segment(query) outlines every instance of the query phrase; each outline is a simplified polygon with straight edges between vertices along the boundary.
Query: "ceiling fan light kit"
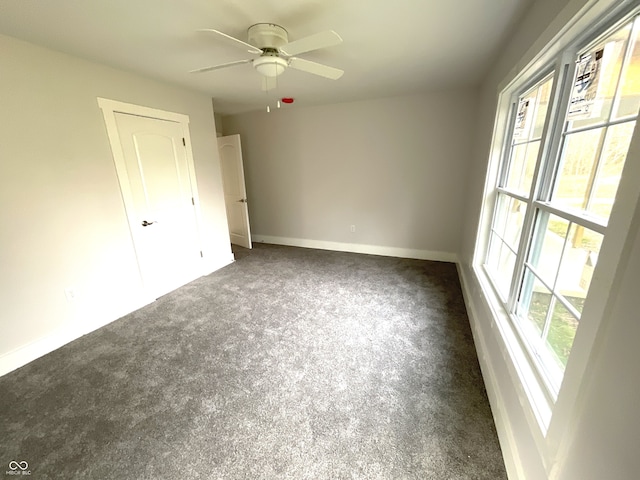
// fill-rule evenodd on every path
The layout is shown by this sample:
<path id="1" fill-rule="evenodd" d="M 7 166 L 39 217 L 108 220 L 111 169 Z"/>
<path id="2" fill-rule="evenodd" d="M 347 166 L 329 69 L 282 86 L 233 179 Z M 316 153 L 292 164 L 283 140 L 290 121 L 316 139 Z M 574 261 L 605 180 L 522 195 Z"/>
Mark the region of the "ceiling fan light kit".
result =
<path id="1" fill-rule="evenodd" d="M 288 62 L 282 58 L 275 56 L 271 56 L 262 54 L 263 56 L 253 60 L 252 64 L 256 71 L 257 71 L 264 76 L 269 77 L 275 77 L 283 73 L 286 69 L 288 65 Z"/>
<path id="2" fill-rule="evenodd" d="M 281 26 L 270 23 L 258 23 L 248 28 L 248 43 L 213 29 L 204 29 L 200 31 L 214 34 L 220 39 L 253 55 L 259 55 L 258 58 L 240 60 L 218 65 L 192 70 L 191 73 L 202 73 L 247 63 L 251 64 L 257 72 L 266 78 L 273 78 L 279 76 L 289 67 L 312 74 L 335 80 L 342 76 L 343 70 L 307 60 L 294 56 L 320 49 L 338 45 L 342 42 L 342 38 L 334 31 L 320 32 L 289 43 L 287 31 Z M 267 81 L 265 91 L 269 90 Z"/>

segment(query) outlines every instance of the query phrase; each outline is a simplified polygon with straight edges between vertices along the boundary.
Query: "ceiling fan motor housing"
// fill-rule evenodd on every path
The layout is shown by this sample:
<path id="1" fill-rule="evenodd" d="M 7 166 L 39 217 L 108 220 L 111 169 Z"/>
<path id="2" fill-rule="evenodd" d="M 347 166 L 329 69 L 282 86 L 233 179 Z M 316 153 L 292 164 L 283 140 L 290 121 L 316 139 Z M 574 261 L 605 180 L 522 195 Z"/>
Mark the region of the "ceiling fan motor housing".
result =
<path id="1" fill-rule="evenodd" d="M 268 48 L 275 49 L 288 43 L 288 33 L 284 28 L 278 25 L 270 23 L 258 23 L 248 28 L 248 43 L 262 49 Z"/>

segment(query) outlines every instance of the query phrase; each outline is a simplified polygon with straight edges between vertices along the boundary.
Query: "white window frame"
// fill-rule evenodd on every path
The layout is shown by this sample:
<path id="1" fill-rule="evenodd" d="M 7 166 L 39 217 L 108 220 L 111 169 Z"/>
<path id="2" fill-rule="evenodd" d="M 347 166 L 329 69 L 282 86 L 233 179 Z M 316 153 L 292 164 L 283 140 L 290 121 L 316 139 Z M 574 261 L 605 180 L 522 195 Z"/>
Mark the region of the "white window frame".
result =
<path id="1" fill-rule="evenodd" d="M 505 87 L 499 95 L 483 205 L 474 256 L 474 269 L 493 312 L 495 320 L 529 401 L 532 415 L 543 436 L 547 435 L 553 413 L 558 409 L 572 408 L 580 384 L 575 380 L 567 387 L 559 381 L 551 381 L 548 373 L 541 370 L 525 340 L 518 322 L 513 320 L 509 312 L 514 310 L 518 292 L 517 285 L 522 277 L 528 249 L 527 245 L 533 234 L 536 209 L 551 213 L 561 213 L 548 202 L 540 200 L 542 191 L 550 196 L 554 175 L 550 172 L 540 172 L 542 158 L 556 159 L 560 145 L 572 82 L 564 79 L 573 77 L 577 54 L 606 33 L 637 15 L 640 10 L 632 1 L 611 1 L 609 7 L 585 8 L 580 17 L 576 18 L 534 57 L 531 63 Z M 498 186 L 505 169 L 518 95 L 533 87 L 553 71 L 554 81 L 543 137 L 552 141 L 542 142 L 535 169 L 534 180 L 528 198 Z M 503 297 L 484 265 L 489 251 L 489 241 L 498 192 L 526 203 L 527 209 L 508 298 Z M 640 187 L 623 180 L 639 170 L 637 162 L 627 162 L 618 190 L 615 207 L 607 224 L 597 220 L 576 216 L 577 223 L 598 233 L 618 236 L 632 218 L 634 200 L 640 195 Z M 591 325 L 579 328 L 581 341 L 577 349 L 575 344 L 566 370 L 583 370 L 602 322 L 605 305 L 590 309 Z M 597 268 L 601 278 L 612 278 L 622 259 L 624 239 L 616 238 L 603 244 Z M 591 304 L 606 299 L 612 290 L 610 284 L 608 288 L 600 286 Z M 571 392 L 564 396 L 556 408 L 560 387 Z M 632 144 L 638 142 L 640 127 L 636 127 Z M 571 216 L 562 210 L 562 217 L 572 221 Z M 543 181 L 534 181 L 541 174 Z"/>

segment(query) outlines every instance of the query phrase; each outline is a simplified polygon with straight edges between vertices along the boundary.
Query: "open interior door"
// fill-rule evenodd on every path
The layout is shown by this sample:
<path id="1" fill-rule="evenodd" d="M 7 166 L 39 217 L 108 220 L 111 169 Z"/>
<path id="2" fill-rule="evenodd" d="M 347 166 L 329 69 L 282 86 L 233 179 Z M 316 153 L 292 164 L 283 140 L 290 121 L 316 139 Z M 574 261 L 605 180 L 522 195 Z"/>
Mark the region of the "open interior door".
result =
<path id="1" fill-rule="evenodd" d="M 247 248 L 252 248 L 247 199 L 240 139 L 240 135 L 236 134 L 217 138 L 221 163 L 226 210 L 231 243 Z"/>

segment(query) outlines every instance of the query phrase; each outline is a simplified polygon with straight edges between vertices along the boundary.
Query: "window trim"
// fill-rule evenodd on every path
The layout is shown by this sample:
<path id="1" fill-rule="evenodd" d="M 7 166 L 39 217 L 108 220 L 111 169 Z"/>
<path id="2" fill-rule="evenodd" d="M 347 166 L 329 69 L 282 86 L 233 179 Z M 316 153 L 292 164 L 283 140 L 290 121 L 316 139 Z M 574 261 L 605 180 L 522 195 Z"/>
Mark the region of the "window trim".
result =
<path id="1" fill-rule="evenodd" d="M 577 49 L 586 50 L 608 32 L 614 30 L 638 13 L 637 5 L 628 0 L 602 2 L 588 2 L 565 27 L 559 27 L 559 33 L 536 54 L 526 54 L 533 60 L 506 84 L 501 85 L 496 113 L 479 226 L 474 253 L 473 266 L 494 316 L 526 394 L 532 411 L 535 415 L 542 437 L 546 436 L 552 423 L 551 413 L 558 408 L 564 409 L 575 400 L 580 381 L 573 377 L 570 388 L 571 392 L 560 399 L 560 392 L 566 390 L 564 382 L 558 386 L 558 396 L 549 402 L 540 402 L 540 395 L 530 393 L 545 385 L 544 375 L 540 375 L 535 364 L 527 354 L 527 364 L 523 369 L 521 353 L 527 349 L 519 333 L 514 332 L 519 326 L 505 307 L 505 301 L 484 264 L 487 258 L 498 192 L 519 200 L 527 200 L 527 216 L 534 215 L 537 208 L 553 213 L 554 207 L 550 203 L 537 200 L 540 192 L 533 189 L 545 189 L 548 199 L 552 187 L 564 130 L 565 115 L 551 112 L 552 108 L 568 108 L 567 98 L 571 93 L 571 82 L 562 80 L 567 77 L 573 78 Z M 543 134 L 554 140 L 545 144 L 538 154 L 535 175 L 543 175 L 542 180 L 533 184 L 530 199 L 500 187 L 496 188 L 508 168 L 504 159 L 512 134 L 513 116 L 517 107 L 517 92 L 524 92 L 545 75 L 531 72 L 549 72 L 549 65 L 555 66 L 556 75 L 547 118 L 555 118 L 554 123 L 547 122 L 544 129 L 554 129 Z M 565 371 L 584 370 L 586 363 L 583 358 L 589 356 L 595 342 L 595 333 L 603 322 L 601 316 L 596 325 L 590 325 L 588 334 L 580 335 L 589 339 L 582 342 L 580 359 L 574 361 L 570 360 Z M 607 260 L 613 263 L 598 269 L 606 271 L 604 277 L 611 277 L 621 262 L 621 241 L 610 241 L 616 246 L 607 248 Z M 579 224 L 598 232 L 608 230 L 607 226 L 596 220 L 588 219 L 590 226 L 585 225 L 585 217 L 575 216 Z M 534 220 L 524 223 L 530 230 L 521 232 L 521 242 L 530 240 L 534 226 Z M 516 262 L 512 283 L 522 277 L 525 262 Z M 553 158 L 552 167 L 543 172 L 536 171 L 541 167 L 540 158 Z M 536 373 L 536 386 L 532 389 L 530 383 L 532 375 L 522 373 L 528 369 Z M 515 342 L 505 334 L 505 328 L 515 334 Z M 520 254 L 525 255 L 528 249 L 519 247 Z M 564 210 L 557 210 L 564 219 L 567 214 Z M 612 290 L 610 286 L 604 295 L 608 297 Z M 632 167 L 625 166 L 623 176 Z M 633 138 L 640 136 L 637 127 Z M 510 297 L 516 297 L 512 287 Z M 539 413 L 548 410 L 549 415 Z M 515 106 L 512 99 L 516 95 Z M 553 436 L 559 436 L 556 430 Z"/>

